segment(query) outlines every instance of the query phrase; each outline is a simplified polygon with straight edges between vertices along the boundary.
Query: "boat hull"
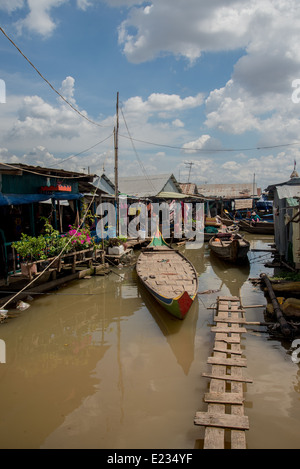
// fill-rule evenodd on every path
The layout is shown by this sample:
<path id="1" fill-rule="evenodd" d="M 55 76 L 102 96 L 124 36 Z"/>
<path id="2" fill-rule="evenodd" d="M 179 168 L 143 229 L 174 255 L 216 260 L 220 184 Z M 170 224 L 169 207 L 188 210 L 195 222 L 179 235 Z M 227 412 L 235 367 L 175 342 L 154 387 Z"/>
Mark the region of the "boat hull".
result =
<path id="1" fill-rule="evenodd" d="M 159 249 L 161 248 L 151 248 L 153 249 L 143 251 L 138 259 L 136 268 L 139 279 L 150 293 L 166 311 L 176 318 L 181 320 L 185 318 L 193 303 L 198 293 L 198 275 L 193 266 L 181 253 L 169 248 Z"/>
<path id="2" fill-rule="evenodd" d="M 227 262 L 237 263 L 246 262 L 248 259 L 248 254 L 250 247 L 250 243 L 241 237 L 236 237 L 232 240 L 226 240 L 226 238 L 221 239 L 217 236 L 216 236 L 210 240 L 209 245 L 211 251 L 221 259 Z"/>
<path id="3" fill-rule="evenodd" d="M 148 291 L 158 302 L 166 311 L 174 317 L 181 320 L 185 318 L 193 303 L 195 298 L 191 298 L 189 294 L 186 292 L 183 293 L 180 298 L 175 299 L 173 298 L 168 298 L 164 297 L 156 292 L 148 286 L 143 282 L 142 282 Z"/>
<path id="4" fill-rule="evenodd" d="M 249 233 L 256 234 L 266 234 L 273 235 L 274 233 L 274 223 L 270 222 L 258 222 L 255 224 L 251 224 L 244 220 L 239 222 L 240 229 Z"/>

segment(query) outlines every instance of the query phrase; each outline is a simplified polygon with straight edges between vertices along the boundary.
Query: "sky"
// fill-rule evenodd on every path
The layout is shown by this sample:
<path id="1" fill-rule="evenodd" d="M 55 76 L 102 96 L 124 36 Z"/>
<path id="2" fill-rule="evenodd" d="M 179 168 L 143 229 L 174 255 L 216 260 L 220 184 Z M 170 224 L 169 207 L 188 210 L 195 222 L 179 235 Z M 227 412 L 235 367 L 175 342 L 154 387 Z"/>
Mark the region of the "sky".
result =
<path id="1" fill-rule="evenodd" d="M 256 182 L 263 190 L 269 185 L 288 181 L 296 163 L 300 164 L 300 14 L 299 0 L 0 0 L 0 109 L 0 162 L 29 164 L 101 175 L 103 171 L 114 181 L 114 129 L 116 125 L 116 105 L 119 92 L 119 176 L 171 173 L 181 182 L 204 184 Z M 15 46 L 19 48 L 32 65 L 21 54 Z M 4 35 L 3 30 L 15 45 Z"/>

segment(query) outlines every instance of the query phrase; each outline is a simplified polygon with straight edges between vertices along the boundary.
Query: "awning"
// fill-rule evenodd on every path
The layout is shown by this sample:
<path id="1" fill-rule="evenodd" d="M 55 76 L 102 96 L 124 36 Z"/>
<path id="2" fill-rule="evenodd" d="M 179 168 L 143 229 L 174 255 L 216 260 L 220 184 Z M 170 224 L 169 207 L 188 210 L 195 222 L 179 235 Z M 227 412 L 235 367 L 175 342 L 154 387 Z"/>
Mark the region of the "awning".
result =
<path id="1" fill-rule="evenodd" d="M 179 199 L 192 198 L 193 196 L 180 193 L 172 192 L 160 192 L 156 197 L 156 198 L 171 199 Z"/>
<path id="2" fill-rule="evenodd" d="M 0 206 L 16 205 L 20 205 L 44 202 L 51 199 L 60 200 L 75 200 L 80 199 L 84 196 L 81 194 L 64 194 L 60 193 L 54 194 L 4 194 L 0 193 Z"/>

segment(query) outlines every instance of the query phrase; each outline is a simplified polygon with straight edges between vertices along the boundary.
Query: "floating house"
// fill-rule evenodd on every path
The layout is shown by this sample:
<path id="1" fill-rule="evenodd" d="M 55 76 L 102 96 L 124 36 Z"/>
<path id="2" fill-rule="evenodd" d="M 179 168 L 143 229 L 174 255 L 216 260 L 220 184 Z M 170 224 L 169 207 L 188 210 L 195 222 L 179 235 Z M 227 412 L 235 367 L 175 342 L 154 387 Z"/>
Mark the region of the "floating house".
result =
<path id="1" fill-rule="evenodd" d="M 282 259 L 297 269 L 300 269 L 300 184 L 300 179 L 296 169 L 292 174 L 290 180 L 281 184 L 270 186 L 266 189 L 269 193 L 269 198 L 273 200 L 274 225 L 275 231 L 275 241 L 276 247 Z"/>
<path id="2" fill-rule="evenodd" d="M 254 201 L 260 198 L 261 190 L 257 188 L 257 184 L 253 182 L 254 183 L 232 184 L 207 184 L 198 186 L 198 193 L 207 199 L 207 213 L 211 213 L 212 216 L 221 215 L 222 217 L 224 209 L 225 209 L 231 212 L 234 211 L 252 209 L 254 206 Z"/>
<path id="3" fill-rule="evenodd" d="M 68 171 L 17 164 L 8 164 L 0 163 L 0 277 L 11 269 L 11 243 L 20 239 L 22 233 L 34 236 L 39 235 L 44 225 L 43 217 L 49 219 L 54 227 L 62 233 L 68 230 L 69 225 L 73 224 L 79 219 L 80 203 L 84 195 L 81 190 L 86 190 L 86 185 L 94 180 L 95 176 Z"/>
<path id="4" fill-rule="evenodd" d="M 162 175 L 146 176 L 141 176 L 123 177 L 119 178 L 119 187 L 120 193 L 132 197 L 142 199 L 165 199 L 184 198 L 179 184 L 173 174 L 160 174 Z"/>

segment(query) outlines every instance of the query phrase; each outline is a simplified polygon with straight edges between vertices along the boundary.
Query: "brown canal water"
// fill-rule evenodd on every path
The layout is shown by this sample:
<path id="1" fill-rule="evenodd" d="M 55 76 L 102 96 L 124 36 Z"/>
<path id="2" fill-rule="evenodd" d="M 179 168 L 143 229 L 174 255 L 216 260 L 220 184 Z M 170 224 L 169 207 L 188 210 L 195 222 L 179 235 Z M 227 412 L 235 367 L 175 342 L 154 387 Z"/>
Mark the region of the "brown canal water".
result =
<path id="1" fill-rule="evenodd" d="M 209 384 L 200 374 L 210 369 L 206 359 L 212 354 L 214 337 L 210 330 L 214 311 L 208 308 L 215 304 L 218 295 L 242 295 L 243 305 L 258 305 L 266 303 L 263 293 L 248 280 L 258 277 L 261 272 L 273 273 L 263 265 L 269 257 L 265 253 L 251 252 L 249 266 L 243 268 L 231 267 L 211 257 L 207 245 L 200 250 L 184 250 L 185 255 L 191 259 L 198 271 L 200 280 L 199 291 L 221 290 L 200 295 L 183 323 L 174 320 L 158 306 L 139 284 L 133 267 L 128 267 L 106 277 L 97 277 L 74 282 L 54 293 L 35 298 L 30 308 L 0 327 L 0 339 L 5 340 L 7 353 L 6 364 L 0 364 L 0 448 L 69 449 L 202 449 L 204 430 L 192 424 L 196 411 L 207 411 L 207 406 L 202 400 Z M 245 412 L 250 420 L 250 430 L 247 434 L 248 449 L 300 448 L 300 367 L 291 360 L 291 344 L 270 338 L 263 327 L 256 327 L 243 338 L 244 353 L 249 362 L 245 373 L 255 381 L 247 386 Z M 268 249 L 273 238 L 256 238 L 247 234 L 253 248 Z M 247 320 L 252 321 L 264 321 L 263 308 L 247 309 Z"/>

